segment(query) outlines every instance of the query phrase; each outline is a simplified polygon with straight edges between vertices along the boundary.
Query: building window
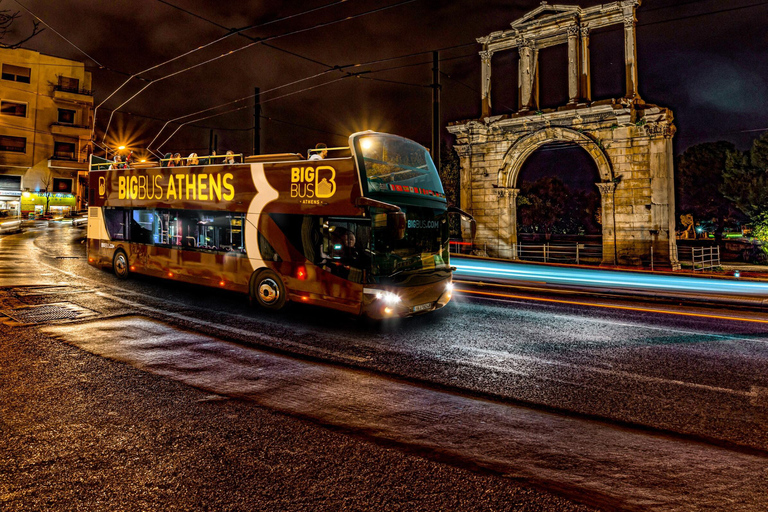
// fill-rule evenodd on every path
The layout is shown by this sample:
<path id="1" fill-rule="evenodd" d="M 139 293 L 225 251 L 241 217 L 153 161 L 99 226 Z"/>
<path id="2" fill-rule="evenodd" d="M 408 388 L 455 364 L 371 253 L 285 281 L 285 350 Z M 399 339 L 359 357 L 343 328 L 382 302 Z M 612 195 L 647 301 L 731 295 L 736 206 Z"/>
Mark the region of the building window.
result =
<path id="1" fill-rule="evenodd" d="M 54 157 L 58 159 L 69 160 L 75 160 L 75 143 L 55 142 L 54 149 Z"/>
<path id="2" fill-rule="evenodd" d="M 65 124 L 75 124 L 75 117 L 76 111 L 74 110 L 62 109 L 58 109 L 58 122 Z"/>
<path id="3" fill-rule="evenodd" d="M 70 77 L 59 76 L 59 90 L 67 92 L 73 92 L 77 93 L 79 90 L 79 79 Z"/>
<path id="4" fill-rule="evenodd" d="M 17 152 L 22 153 L 26 153 L 26 138 L 22 137 L 4 136 L 0 136 L 0 151 Z"/>
<path id="5" fill-rule="evenodd" d="M 13 65 L 7 64 L 2 64 L 2 79 L 5 80 L 20 82 L 25 83 L 30 83 L 31 69 Z"/>
<path id="6" fill-rule="evenodd" d="M 52 192 L 57 193 L 67 193 L 71 194 L 73 186 L 73 179 L 57 178 L 53 178 L 53 188 Z"/>
<path id="7" fill-rule="evenodd" d="M 0 113 L 1 115 L 22 117 L 26 117 L 27 113 L 27 103 L 22 103 L 10 101 L 2 101 L 0 104 Z"/>

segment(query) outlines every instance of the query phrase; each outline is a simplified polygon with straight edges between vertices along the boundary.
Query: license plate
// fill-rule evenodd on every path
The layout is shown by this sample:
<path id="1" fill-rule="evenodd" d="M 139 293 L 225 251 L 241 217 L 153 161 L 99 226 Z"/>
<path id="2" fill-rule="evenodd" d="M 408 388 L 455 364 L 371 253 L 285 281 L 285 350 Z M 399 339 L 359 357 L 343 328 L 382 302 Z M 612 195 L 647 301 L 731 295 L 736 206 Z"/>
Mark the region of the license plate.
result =
<path id="1" fill-rule="evenodd" d="M 426 304 L 417 305 L 413 307 L 413 311 L 414 313 L 431 309 L 432 305 L 432 303 L 424 303 Z"/>

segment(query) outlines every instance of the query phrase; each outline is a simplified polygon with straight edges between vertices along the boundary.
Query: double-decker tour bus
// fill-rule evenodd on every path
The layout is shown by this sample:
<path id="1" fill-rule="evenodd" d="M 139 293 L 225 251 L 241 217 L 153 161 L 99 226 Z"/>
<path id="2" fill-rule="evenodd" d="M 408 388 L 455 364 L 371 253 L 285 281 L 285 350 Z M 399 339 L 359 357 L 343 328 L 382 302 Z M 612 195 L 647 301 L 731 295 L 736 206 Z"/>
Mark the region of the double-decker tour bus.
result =
<path id="1" fill-rule="evenodd" d="M 362 132 L 351 135 L 345 157 L 307 160 L 297 154 L 247 156 L 244 163 L 164 167 L 109 169 L 102 164 L 91 165 L 88 229 L 88 262 L 99 267 L 111 267 L 120 279 L 135 273 L 243 292 L 266 309 L 280 309 L 289 301 L 318 305 L 377 318 L 414 315 L 444 307 L 451 297 L 448 208 L 439 175 L 426 148 L 410 140 L 384 133 Z"/>

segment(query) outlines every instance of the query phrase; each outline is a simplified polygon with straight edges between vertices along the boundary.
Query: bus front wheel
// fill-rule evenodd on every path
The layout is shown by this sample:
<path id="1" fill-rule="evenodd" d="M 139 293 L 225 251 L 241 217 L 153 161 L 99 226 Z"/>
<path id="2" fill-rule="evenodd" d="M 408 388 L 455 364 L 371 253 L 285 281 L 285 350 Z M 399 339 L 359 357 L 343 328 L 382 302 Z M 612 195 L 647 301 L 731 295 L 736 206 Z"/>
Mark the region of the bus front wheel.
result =
<path id="1" fill-rule="evenodd" d="M 284 307 L 287 301 L 287 293 L 280 277 L 274 272 L 270 270 L 264 270 L 256 276 L 251 289 L 251 295 L 262 308 L 276 311 Z"/>
<path id="2" fill-rule="evenodd" d="M 128 259 L 126 254 L 123 250 L 118 250 L 115 254 L 113 258 L 113 270 L 116 276 L 120 279 L 126 279 L 129 274 L 129 268 Z"/>

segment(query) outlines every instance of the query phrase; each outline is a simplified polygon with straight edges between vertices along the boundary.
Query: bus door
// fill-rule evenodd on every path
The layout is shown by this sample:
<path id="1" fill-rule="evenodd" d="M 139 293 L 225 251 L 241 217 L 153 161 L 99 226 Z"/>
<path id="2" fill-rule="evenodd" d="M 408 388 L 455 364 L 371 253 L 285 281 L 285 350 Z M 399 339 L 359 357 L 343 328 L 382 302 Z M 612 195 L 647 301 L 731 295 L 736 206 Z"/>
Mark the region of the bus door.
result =
<path id="1" fill-rule="evenodd" d="M 371 241 L 371 226 L 370 219 L 328 218 L 323 221 L 322 230 L 322 239 L 318 256 L 321 268 L 340 279 L 329 279 L 324 281 L 323 297 L 331 301 L 338 301 L 347 305 L 357 304 L 362 301 L 362 289 L 367 277 L 371 263 L 370 253 Z"/>

